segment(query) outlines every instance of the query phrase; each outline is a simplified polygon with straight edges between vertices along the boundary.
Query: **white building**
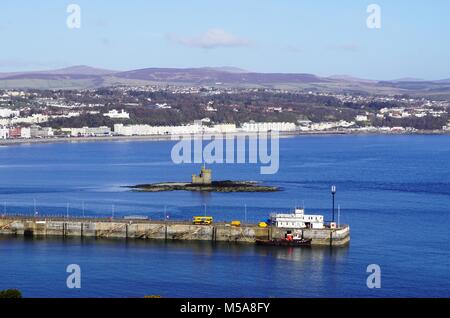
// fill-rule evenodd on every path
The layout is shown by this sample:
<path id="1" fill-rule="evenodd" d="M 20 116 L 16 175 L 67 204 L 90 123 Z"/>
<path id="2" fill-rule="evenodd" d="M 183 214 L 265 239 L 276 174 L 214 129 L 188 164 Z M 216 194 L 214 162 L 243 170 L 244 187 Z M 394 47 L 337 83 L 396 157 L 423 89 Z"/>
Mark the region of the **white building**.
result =
<path id="1" fill-rule="evenodd" d="M 365 122 L 369 121 L 368 116 L 366 115 L 358 115 L 357 117 L 356 115 L 355 121 L 358 122 Z"/>
<path id="2" fill-rule="evenodd" d="M 31 137 L 31 129 L 28 127 L 22 127 L 21 132 L 21 138 L 26 139 L 30 139 Z"/>
<path id="3" fill-rule="evenodd" d="M 126 126 L 122 124 L 115 124 L 114 127 L 114 134 L 122 136 L 141 136 L 164 135 L 171 135 L 198 134 L 203 132 L 201 125 L 196 124 L 192 125 L 178 126 L 161 126 L 139 125 L 130 125 Z"/>
<path id="4" fill-rule="evenodd" d="M 25 96 L 25 92 L 21 91 L 8 91 L 7 94 L 8 96 L 15 97 L 20 97 Z"/>
<path id="5" fill-rule="evenodd" d="M 391 130 L 391 132 L 403 132 L 407 130 L 403 127 L 392 127 Z"/>
<path id="6" fill-rule="evenodd" d="M 67 133 L 72 137 L 96 137 L 111 136 L 112 132 L 110 128 L 105 126 L 100 126 L 102 127 L 97 127 L 69 128 L 63 128 L 60 130 Z"/>
<path id="7" fill-rule="evenodd" d="M 5 108 L 0 108 L 0 118 L 4 118 L 19 117 L 20 115 L 20 111 L 17 111 Z"/>
<path id="8" fill-rule="evenodd" d="M 205 110 L 208 112 L 217 112 L 218 110 L 212 106 L 207 106 Z"/>
<path id="9" fill-rule="evenodd" d="M 355 122 L 349 122 L 342 120 L 337 123 L 337 127 L 343 128 L 347 128 L 351 127 L 355 125 Z"/>
<path id="10" fill-rule="evenodd" d="M 172 109 L 172 107 L 166 103 L 156 103 L 155 105 L 157 109 Z"/>
<path id="11" fill-rule="evenodd" d="M 297 126 L 293 123 L 279 122 L 269 122 L 261 123 L 252 122 L 248 123 L 244 123 L 242 126 L 242 130 L 245 132 L 265 132 L 274 131 L 283 132 L 296 131 Z"/>
<path id="12" fill-rule="evenodd" d="M 219 111 L 214 107 L 214 103 L 215 102 L 212 101 L 208 102 L 208 104 L 205 110 L 208 112 L 215 112 Z"/>
<path id="13" fill-rule="evenodd" d="M 281 107 L 269 107 L 265 110 L 268 112 L 278 113 L 282 113 L 283 112 L 283 108 Z"/>
<path id="14" fill-rule="evenodd" d="M 446 112 L 444 111 L 433 111 L 435 110 L 429 112 L 431 116 L 432 115 L 434 117 L 438 118 L 446 114 Z"/>
<path id="15" fill-rule="evenodd" d="M 327 130 L 334 129 L 337 127 L 337 123 L 335 122 L 322 122 L 320 123 L 315 123 L 311 125 L 310 130 L 315 131 L 323 131 Z"/>
<path id="16" fill-rule="evenodd" d="M 11 119 L 10 122 L 11 125 L 20 124 L 38 124 L 48 122 L 49 118 L 49 116 L 41 114 L 33 114 L 32 116 L 26 117 L 19 117 Z"/>
<path id="17" fill-rule="evenodd" d="M 47 138 L 52 137 L 54 136 L 53 129 L 50 127 L 41 127 L 37 125 L 32 125 L 30 128 L 30 134 L 31 138 Z"/>
<path id="18" fill-rule="evenodd" d="M 294 213 L 290 214 L 271 214 L 271 220 L 274 225 L 279 228 L 292 229 L 303 229 L 307 228 L 318 229 L 324 229 L 324 216 L 320 215 L 306 215 L 304 209 L 295 209 Z"/>
<path id="19" fill-rule="evenodd" d="M 68 118 L 80 117 L 81 113 L 80 115 L 80 112 L 69 112 L 68 114 L 64 115 L 63 116 L 63 117 Z"/>
<path id="20" fill-rule="evenodd" d="M 427 116 L 427 113 L 425 112 L 418 112 L 413 115 L 418 118 L 423 118 Z"/>
<path id="21" fill-rule="evenodd" d="M 218 124 L 211 127 L 203 127 L 204 132 L 207 133 L 218 133 L 222 134 L 231 133 L 229 134 L 235 133 L 237 132 L 237 128 L 235 124 Z"/>
<path id="22" fill-rule="evenodd" d="M 129 119 L 130 117 L 129 113 L 128 113 L 123 110 L 120 112 L 114 109 L 114 110 L 109 111 L 109 112 L 104 114 L 105 117 L 108 117 L 112 119 Z"/>
<path id="23" fill-rule="evenodd" d="M 8 139 L 9 137 L 9 129 L 4 127 L 0 127 L 0 139 Z"/>
<path id="24" fill-rule="evenodd" d="M 85 132 L 85 136 L 92 137 L 98 137 L 107 136 L 111 136 L 112 132 L 110 128 L 105 126 L 100 126 L 102 127 L 84 127 Z"/>

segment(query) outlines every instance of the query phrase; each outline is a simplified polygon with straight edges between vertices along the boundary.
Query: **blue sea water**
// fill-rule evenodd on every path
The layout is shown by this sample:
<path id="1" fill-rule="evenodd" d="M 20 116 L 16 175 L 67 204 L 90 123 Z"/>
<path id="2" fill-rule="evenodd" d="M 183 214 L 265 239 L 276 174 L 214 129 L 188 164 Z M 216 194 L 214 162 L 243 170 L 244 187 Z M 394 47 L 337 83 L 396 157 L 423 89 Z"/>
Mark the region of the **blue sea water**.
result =
<path id="1" fill-rule="evenodd" d="M 104 142 L 25 145 L 0 147 L 0 213 L 20 213 L 33 215 L 35 207 L 40 214 L 66 215 L 69 203 L 69 215 L 81 215 L 83 210 L 86 215 L 111 217 L 113 208 L 117 219 L 126 215 L 146 215 L 153 219 L 163 219 L 165 210 L 171 219 L 188 219 L 207 210 L 216 220 L 244 220 L 246 205 L 248 221 L 264 221 L 272 211 L 290 211 L 296 206 L 305 205 L 307 212 L 331 215 L 330 185 L 336 184 L 338 191 L 336 199 L 341 208 L 341 223 L 351 224 L 351 245 L 345 248 L 277 249 L 244 245 L 183 242 L 179 243 L 64 239 L 31 240 L 19 237 L 0 237 L 0 289 L 18 288 L 28 297 L 142 297 L 147 294 L 168 297 L 450 297 L 450 138 L 446 136 L 299 136 L 280 140 L 280 172 L 274 175 L 259 175 L 259 165 L 214 165 L 214 179 L 254 180 L 282 187 L 283 191 L 276 193 L 217 193 L 205 194 L 185 192 L 151 193 L 132 193 L 122 186 L 153 182 L 188 181 L 191 174 L 199 170 L 199 165 L 174 165 L 169 157 L 173 142 Z M 82 271 L 82 289 L 70 291 L 66 286 L 66 267 L 70 264 L 80 264 Z M 372 290 L 366 286 L 367 268 L 371 263 L 381 266 L 381 288 Z"/>

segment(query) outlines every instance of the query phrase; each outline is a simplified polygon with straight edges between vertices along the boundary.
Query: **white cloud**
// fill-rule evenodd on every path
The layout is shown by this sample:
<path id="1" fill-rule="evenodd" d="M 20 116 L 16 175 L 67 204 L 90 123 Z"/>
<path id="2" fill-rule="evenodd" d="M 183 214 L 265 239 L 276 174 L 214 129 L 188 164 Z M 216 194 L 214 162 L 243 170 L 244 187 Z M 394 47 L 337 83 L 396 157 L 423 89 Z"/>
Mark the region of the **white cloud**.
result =
<path id="1" fill-rule="evenodd" d="M 193 37 L 189 37 L 181 36 L 174 34 L 168 34 L 167 37 L 170 41 L 189 47 L 197 48 L 210 49 L 218 48 L 223 47 L 242 47 L 247 46 L 251 43 L 246 39 L 242 38 L 229 33 L 222 29 L 211 29 L 206 32 L 198 36 Z"/>

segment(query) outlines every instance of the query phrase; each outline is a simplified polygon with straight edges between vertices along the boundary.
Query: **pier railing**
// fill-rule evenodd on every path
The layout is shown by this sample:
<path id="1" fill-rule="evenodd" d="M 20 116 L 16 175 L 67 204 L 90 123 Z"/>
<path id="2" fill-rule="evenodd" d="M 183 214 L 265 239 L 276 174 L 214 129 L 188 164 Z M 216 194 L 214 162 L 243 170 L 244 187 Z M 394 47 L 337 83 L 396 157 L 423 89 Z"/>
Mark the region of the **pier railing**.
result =
<path id="1" fill-rule="evenodd" d="M 107 223 L 113 223 L 136 224 L 146 224 L 150 223 L 155 224 L 167 224 L 180 225 L 193 224 L 191 219 L 182 220 L 176 219 L 165 220 L 157 219 L 132 219 L 118 218 L 95 216 L 77 216 L 51 215 L 36 215 L 36 216 L 28 214 L 9 214 L 0 214 L 0 219 L 16 220 L 25 221 L 45 221 L 49 222 L 53 221 L 60 222 L 70 222 L 72 221 L 90 223 L 98 222 Z M 212 224 L 219 225 L 230 225 L 232 221 L 218 220 Z M 241 227 L 246 227 L 255 226 L 256 223 L 241 223 Z"/>

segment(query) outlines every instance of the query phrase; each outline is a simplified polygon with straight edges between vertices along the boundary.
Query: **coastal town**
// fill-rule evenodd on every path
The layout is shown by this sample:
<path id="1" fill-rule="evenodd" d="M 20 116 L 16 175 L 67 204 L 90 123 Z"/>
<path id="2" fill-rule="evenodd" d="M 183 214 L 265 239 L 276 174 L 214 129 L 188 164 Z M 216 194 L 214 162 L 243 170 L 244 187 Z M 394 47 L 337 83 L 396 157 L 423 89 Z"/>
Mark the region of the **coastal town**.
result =
<path id="1" fill-rule="evenodd" d="M 0 301 L 16 315 L 32 309 L 86 316 L 87 310 L 137 311 L 140 304 L 146 314 L 198 314 L 212 317 L 246 313 L 275 315 L 362 314 L 358 301 L 374 315 L 387 313 L 384 300 L 402 311 L 423 307 L 422 299 L 432 302 L 432 309 L 450 297 L 450 250 L 448 241 L 450 222 L 450 41 L 450 1 L 204 1 L 41 1 L 3 1 L 0 13 L 0 31 L 3 47 L 0 56 Z M 93 307 L 97 299 L 113 305 Z"/>
<path id="2" fill-rule="evenodd" d="M 445 99 L 433 99 L 421 97 L 340 93 L 270 89 L 164 86 L 123 86 L 107 88 L 76 90 L 0 90 L 0 140 L 11 140 L 104 137 L 159 136 L 193 134 L 253 133 L 274 131 L 293 134 L 360 133 L 450 133 L 450 102 Z"/>

